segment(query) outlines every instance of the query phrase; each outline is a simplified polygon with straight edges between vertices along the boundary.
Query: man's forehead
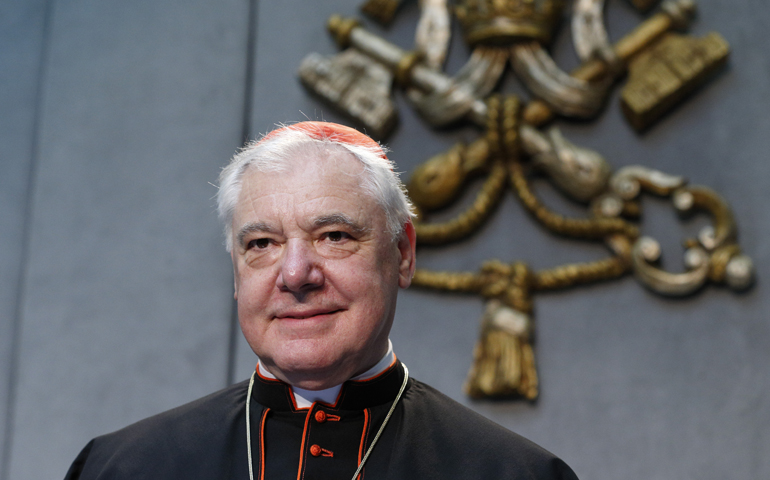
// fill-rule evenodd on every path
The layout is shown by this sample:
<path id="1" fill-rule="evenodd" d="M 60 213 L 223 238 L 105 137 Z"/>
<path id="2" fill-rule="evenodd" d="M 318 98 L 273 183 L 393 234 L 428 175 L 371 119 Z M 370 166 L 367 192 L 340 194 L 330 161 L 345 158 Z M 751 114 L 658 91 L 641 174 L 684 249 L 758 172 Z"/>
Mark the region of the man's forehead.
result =
<path id="1" fill-rule="evenodd" d="M 332 199 L 338 197 L 359 203 L 366 198 L 372 198 L 376 203 L 377 199 L 366 186 L 364 167 L 357 160 L 339 159 L 314 159 L 299 159 L 282 169 L 263 171 L 253 168 L 246 171 L 242 178 L 241 187 L 238 203 L 248 207 L 255 200 L 267 195 L 289 195 L 300 201 L 321 197 Z"/>
<path id="2" fill-rule="evenodd" d="M 263 172 L 253 168 L 244 174 L 242 187 L 236 207 L 236 218 L 233 226 L 236 231 L 246 222 L 268 225 L 281 220 L 280 216 L 301 214 L 303 223 L 310 227 L 333 223 L 348 224 L 366 224 L 364 217 L 386 216 L 377 196 L 364 185 L 364 166 L 349 153 L 347 158 L 304 158 L 292 163 L 290 170 Z"/>

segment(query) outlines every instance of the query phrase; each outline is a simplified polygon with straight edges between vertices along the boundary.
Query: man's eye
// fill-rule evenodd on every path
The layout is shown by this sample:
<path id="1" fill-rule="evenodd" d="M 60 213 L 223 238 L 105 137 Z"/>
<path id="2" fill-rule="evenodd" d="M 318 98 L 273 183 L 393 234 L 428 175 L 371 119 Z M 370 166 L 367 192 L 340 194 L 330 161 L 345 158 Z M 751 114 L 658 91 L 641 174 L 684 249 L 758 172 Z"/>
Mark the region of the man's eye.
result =
<path id="1" fill-rule="evenodd" d="M 263 249 L 268 247 L 270 242 L 270 240 L 266 238 L 258 238 L 260 239 L 255 239 L 250 241 L 247 246 L 247 249 L 257 248 L 258 249 Z"/>
<path id="2" fill-rule="evenodd" d="M 344 232 L 338 231 L 327 232 L 326 237 L 332 242 L 339 242 L 343 240 L 344 239 L 349 237 L 349 235 Z"/>

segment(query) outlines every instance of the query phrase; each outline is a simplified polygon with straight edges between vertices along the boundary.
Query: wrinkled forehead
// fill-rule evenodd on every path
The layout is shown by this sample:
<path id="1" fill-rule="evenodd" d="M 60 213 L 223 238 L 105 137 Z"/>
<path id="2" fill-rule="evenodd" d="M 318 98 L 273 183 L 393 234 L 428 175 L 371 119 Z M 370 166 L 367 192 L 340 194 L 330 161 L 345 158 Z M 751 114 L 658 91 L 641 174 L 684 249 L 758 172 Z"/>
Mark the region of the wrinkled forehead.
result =
<path id="1" fill-rule="evenodd" d="M 349 204 L 368 210 L 370 214 L 387 216 L 385 210 L 371 185 L 364 165 L 355 155 L 343 148 L 335 145 L 323 145 L 319 148 L 301 148 L 289 153 L 277 168 L 260 168 L 256 165 L 248 168 L 242 178 L 241 187 L 236 206 L 236 211 L 250 210 L 256 200 L 267 195 L 282 194 L 289 194 L 297 201 L 308 198 L 329 198 L 333 197 L 343 199 Z"/>

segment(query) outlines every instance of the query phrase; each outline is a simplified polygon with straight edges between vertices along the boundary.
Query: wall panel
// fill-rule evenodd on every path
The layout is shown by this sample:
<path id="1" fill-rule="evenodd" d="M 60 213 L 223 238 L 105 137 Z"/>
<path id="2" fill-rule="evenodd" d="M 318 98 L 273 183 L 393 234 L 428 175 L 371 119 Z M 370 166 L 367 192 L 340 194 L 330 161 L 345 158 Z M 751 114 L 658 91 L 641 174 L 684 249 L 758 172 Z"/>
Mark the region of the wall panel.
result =
<path id="1" fill-rule="evenodd" d="M 232 278 L 215 213 L 213 185 L 222 164 L 240 144 L 249 2 L 236 0 L 221 2 L 130 2 L 101 1 L 55 2 L 38 145 L 39 155 L 22 315 L 10 478 L 54 478 L 63 476 L 79 449 L 92 437 L 188 401 L 226 385 Z"/>
<path id="2" fill-rule="evenodd" d="M 0 220 L 0 321 L 0 433 L 0 479 L 5 469 L 12 433 L 10 417 L 13 413 L 12 395 L 15 389 L 14 365 L 17 357 L 14 346 L 18 330 L 20 301 L 22 293 L 20 285 L 26 254 L 28 215 L 30 204 L 30 178 L 34 170 L 36 151 L 35 146 L 37 113 L 42 62 L 46 35 L 45 22 L 47 1 L 13 1 L 0 4 L 0 65 L 0 136 Z"/>

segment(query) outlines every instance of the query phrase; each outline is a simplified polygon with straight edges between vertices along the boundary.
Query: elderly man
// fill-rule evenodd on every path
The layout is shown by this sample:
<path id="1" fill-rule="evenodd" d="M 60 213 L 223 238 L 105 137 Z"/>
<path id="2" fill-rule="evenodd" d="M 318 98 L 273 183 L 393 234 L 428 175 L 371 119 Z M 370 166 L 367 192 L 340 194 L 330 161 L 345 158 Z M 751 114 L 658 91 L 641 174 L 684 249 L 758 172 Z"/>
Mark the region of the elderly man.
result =
<path id="1" fill-rule="evenodd" d="M 235 295 L 241 329 L 260 361 L 250 380 L 91 441 L 71 466 L 68 479 L 366 479 L 447 478 L 576 479 L 569 467 L 543 449 L 472 412 L 424 384 L 409 377 L 407 368 L 395 358 L 389 339 L 399 288 L 409 287 L 415 266 L 415 231 L 411 221 L 410 204 L 388 158 L 377 143 L 349 127 L 321 122 L 304 122 L 276 130 L 240 151 L 220 176 L 219 208 L 234 269 Z"/>

